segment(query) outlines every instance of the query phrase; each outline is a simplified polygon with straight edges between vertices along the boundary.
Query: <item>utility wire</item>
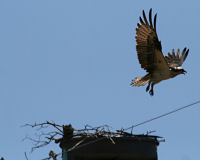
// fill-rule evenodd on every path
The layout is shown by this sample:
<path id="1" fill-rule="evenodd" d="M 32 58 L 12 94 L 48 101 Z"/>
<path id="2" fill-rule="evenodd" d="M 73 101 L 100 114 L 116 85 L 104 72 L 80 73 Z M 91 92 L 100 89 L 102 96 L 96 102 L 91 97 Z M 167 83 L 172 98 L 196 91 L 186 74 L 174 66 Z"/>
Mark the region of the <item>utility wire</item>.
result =
<path id="1" fill-rule="evenodd" d="M 152 121 L 160 118 L 168 115 L 176 112 L 184 109 L 190 107 L 199 103 L 200 103 L 200 100 L 197 101 L 182 107 L 176 109 L 166 113 L 153 118 L 137 124 L 135 125 L 133 125 L 130 127 L 123 130 L 127 130 L 131 129 L 131 133 L 132 131 L 132 129 L 136 127 L 144 124 Z"/>

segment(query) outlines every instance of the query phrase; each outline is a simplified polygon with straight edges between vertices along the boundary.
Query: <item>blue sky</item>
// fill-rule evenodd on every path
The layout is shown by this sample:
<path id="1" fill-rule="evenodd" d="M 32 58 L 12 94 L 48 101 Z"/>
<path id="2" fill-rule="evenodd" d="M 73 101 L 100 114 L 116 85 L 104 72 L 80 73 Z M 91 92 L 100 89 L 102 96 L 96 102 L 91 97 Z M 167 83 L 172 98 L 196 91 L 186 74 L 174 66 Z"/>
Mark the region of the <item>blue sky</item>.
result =
<path id="1" fill-rule="evenodd" d="M 60 150 L 56 144 L 43 149 L 30 153 L 32 143 L 22 140 L 25 136 L 32 134 L 34 129 L 19 127 L 26 123 L 42 122 L 48 120 L 63 124 L 71 123 L 77 129 L 82 128 L 86 123 L 95 126 L 107 124 L 116 129 L 125 128 L 176 108 L 190 103 L 199 100 L 199 84 L 200 78 L 199 74 L 200 44 L 199 40 L 200 30 L 199 12 L 200 8 L 200 1 L 163 1 L 101 0 L 58 1 L 52 0 L 0 0 L 0 7 L 0 104 L 1 108 L 0 117 L 1 134 L 0 139 L 0 155 L 7 159 L 25 159 L 23 152 L 27 152 L 29 159 L 33 160 L 45 158 L 48 154 L 49 149 Z M 141 69 L 136 55 L 135 29 L 144 8 L 146 12 L 153 7 L 153 14 L 157 12 L 157 32 L 162 44 L 164 54 L 173 49 L 189 47 L 190 52 L 183 66 L 188 73 L 161 83 L 155 86 L 155 94 L 152 98 L 145 91 L 145 87 L 134 88 L 130 86 L 131 80 L 136 77 L 145 75 L 145 71 Z M 169 115 L 169 116 L 135 128 L 133 133 L 142 134 L 154 129 L 157 135 L 165 137 L 166 142 L 160 144 L 158 148 L 158 155 L 160 160 L 174 159 L 179 160 L 190 160 L 199 158 L 200 130 L 199 126 L 200 116 L 200 105 Z"/>

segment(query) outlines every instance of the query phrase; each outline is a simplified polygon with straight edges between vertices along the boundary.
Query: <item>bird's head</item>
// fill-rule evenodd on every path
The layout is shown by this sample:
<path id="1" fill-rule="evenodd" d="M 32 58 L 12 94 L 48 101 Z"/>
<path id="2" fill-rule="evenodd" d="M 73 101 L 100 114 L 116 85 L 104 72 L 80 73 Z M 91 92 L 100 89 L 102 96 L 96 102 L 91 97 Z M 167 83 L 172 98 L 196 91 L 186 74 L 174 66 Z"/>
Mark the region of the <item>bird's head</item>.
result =
<path id="1" fill-rule="evenodd" d="M 180 67 L 175 67 L 177 68 L 170 68 L 171 72 L 171 75 L 174 77 L 180 74 L 186 74 L 187 72 L 187 71 Z"/>
<path id="2" fill-rule="evenodd" d="M 186 74 L 188 72 L 186 70 L 182 69 L 181 72 L 181 74 Z"/>

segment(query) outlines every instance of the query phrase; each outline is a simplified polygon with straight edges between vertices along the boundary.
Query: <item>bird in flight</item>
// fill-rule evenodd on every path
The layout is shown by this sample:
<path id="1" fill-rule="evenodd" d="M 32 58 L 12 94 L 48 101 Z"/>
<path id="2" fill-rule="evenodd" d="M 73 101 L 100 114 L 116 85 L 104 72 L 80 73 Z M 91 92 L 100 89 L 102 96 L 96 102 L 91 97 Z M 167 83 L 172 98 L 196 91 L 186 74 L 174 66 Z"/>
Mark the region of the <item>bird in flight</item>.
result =
<path id="1" fill-rule="evenodd" d="M 180 49 L 177 49 L 176 54 L 174 49 L 166 56 L 163 55 L 161 41 L 159 41 L 156 30 L 156 22 L 157 14 L 155 14 L 154 19 L 154 21 L 152 21 L 152 9 L 150 9 L 149 14 L 149 22 L 147 19 L 144 10 L 143 11 L 143 20 L 140 16 L 139 18 L 141 22 L 137 24 L 136 33 L 136 43 L 137 43 L 136 47 L 139 63 L 140 63 L 142 68 L 147 71 L 147 74 L 143 77 L 137 77 L 131 82 L 131 86 L 143 86 L 148 83 L 146 90 L 152 97 L 154 94 L 154 85 L 162 81 L 162 80 L 166 80 L 174 77 L 180 74 L 185 74 L 186 72 L 181 66 L 185 60 L 189 52 L 189 49 L 185 48 L 182 51 L 180 55 Z"/>

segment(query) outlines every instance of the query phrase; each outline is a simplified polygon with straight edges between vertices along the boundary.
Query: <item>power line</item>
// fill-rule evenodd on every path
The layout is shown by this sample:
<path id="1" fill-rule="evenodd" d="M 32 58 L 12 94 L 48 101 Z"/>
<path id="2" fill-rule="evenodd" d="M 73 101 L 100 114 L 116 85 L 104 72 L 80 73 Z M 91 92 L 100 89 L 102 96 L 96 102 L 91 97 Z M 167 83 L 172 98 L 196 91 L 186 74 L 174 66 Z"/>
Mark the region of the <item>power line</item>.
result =
<path id="1" fill-rule="evenodd" d="M 123 130 L 127 130 L 131 129 L 131 130 L 136 127 L 144 124 L 152 121 L 160 118 L 168 115 L 173 113 L 184 109 L 190 107 L 199 103 L 200 103 L 200 100 L 197 101 L 182 107 L 176 109 L 166 113 L 153 118 L 142 122 L 135 125 L 133 125 L 130 127 Z"/>

